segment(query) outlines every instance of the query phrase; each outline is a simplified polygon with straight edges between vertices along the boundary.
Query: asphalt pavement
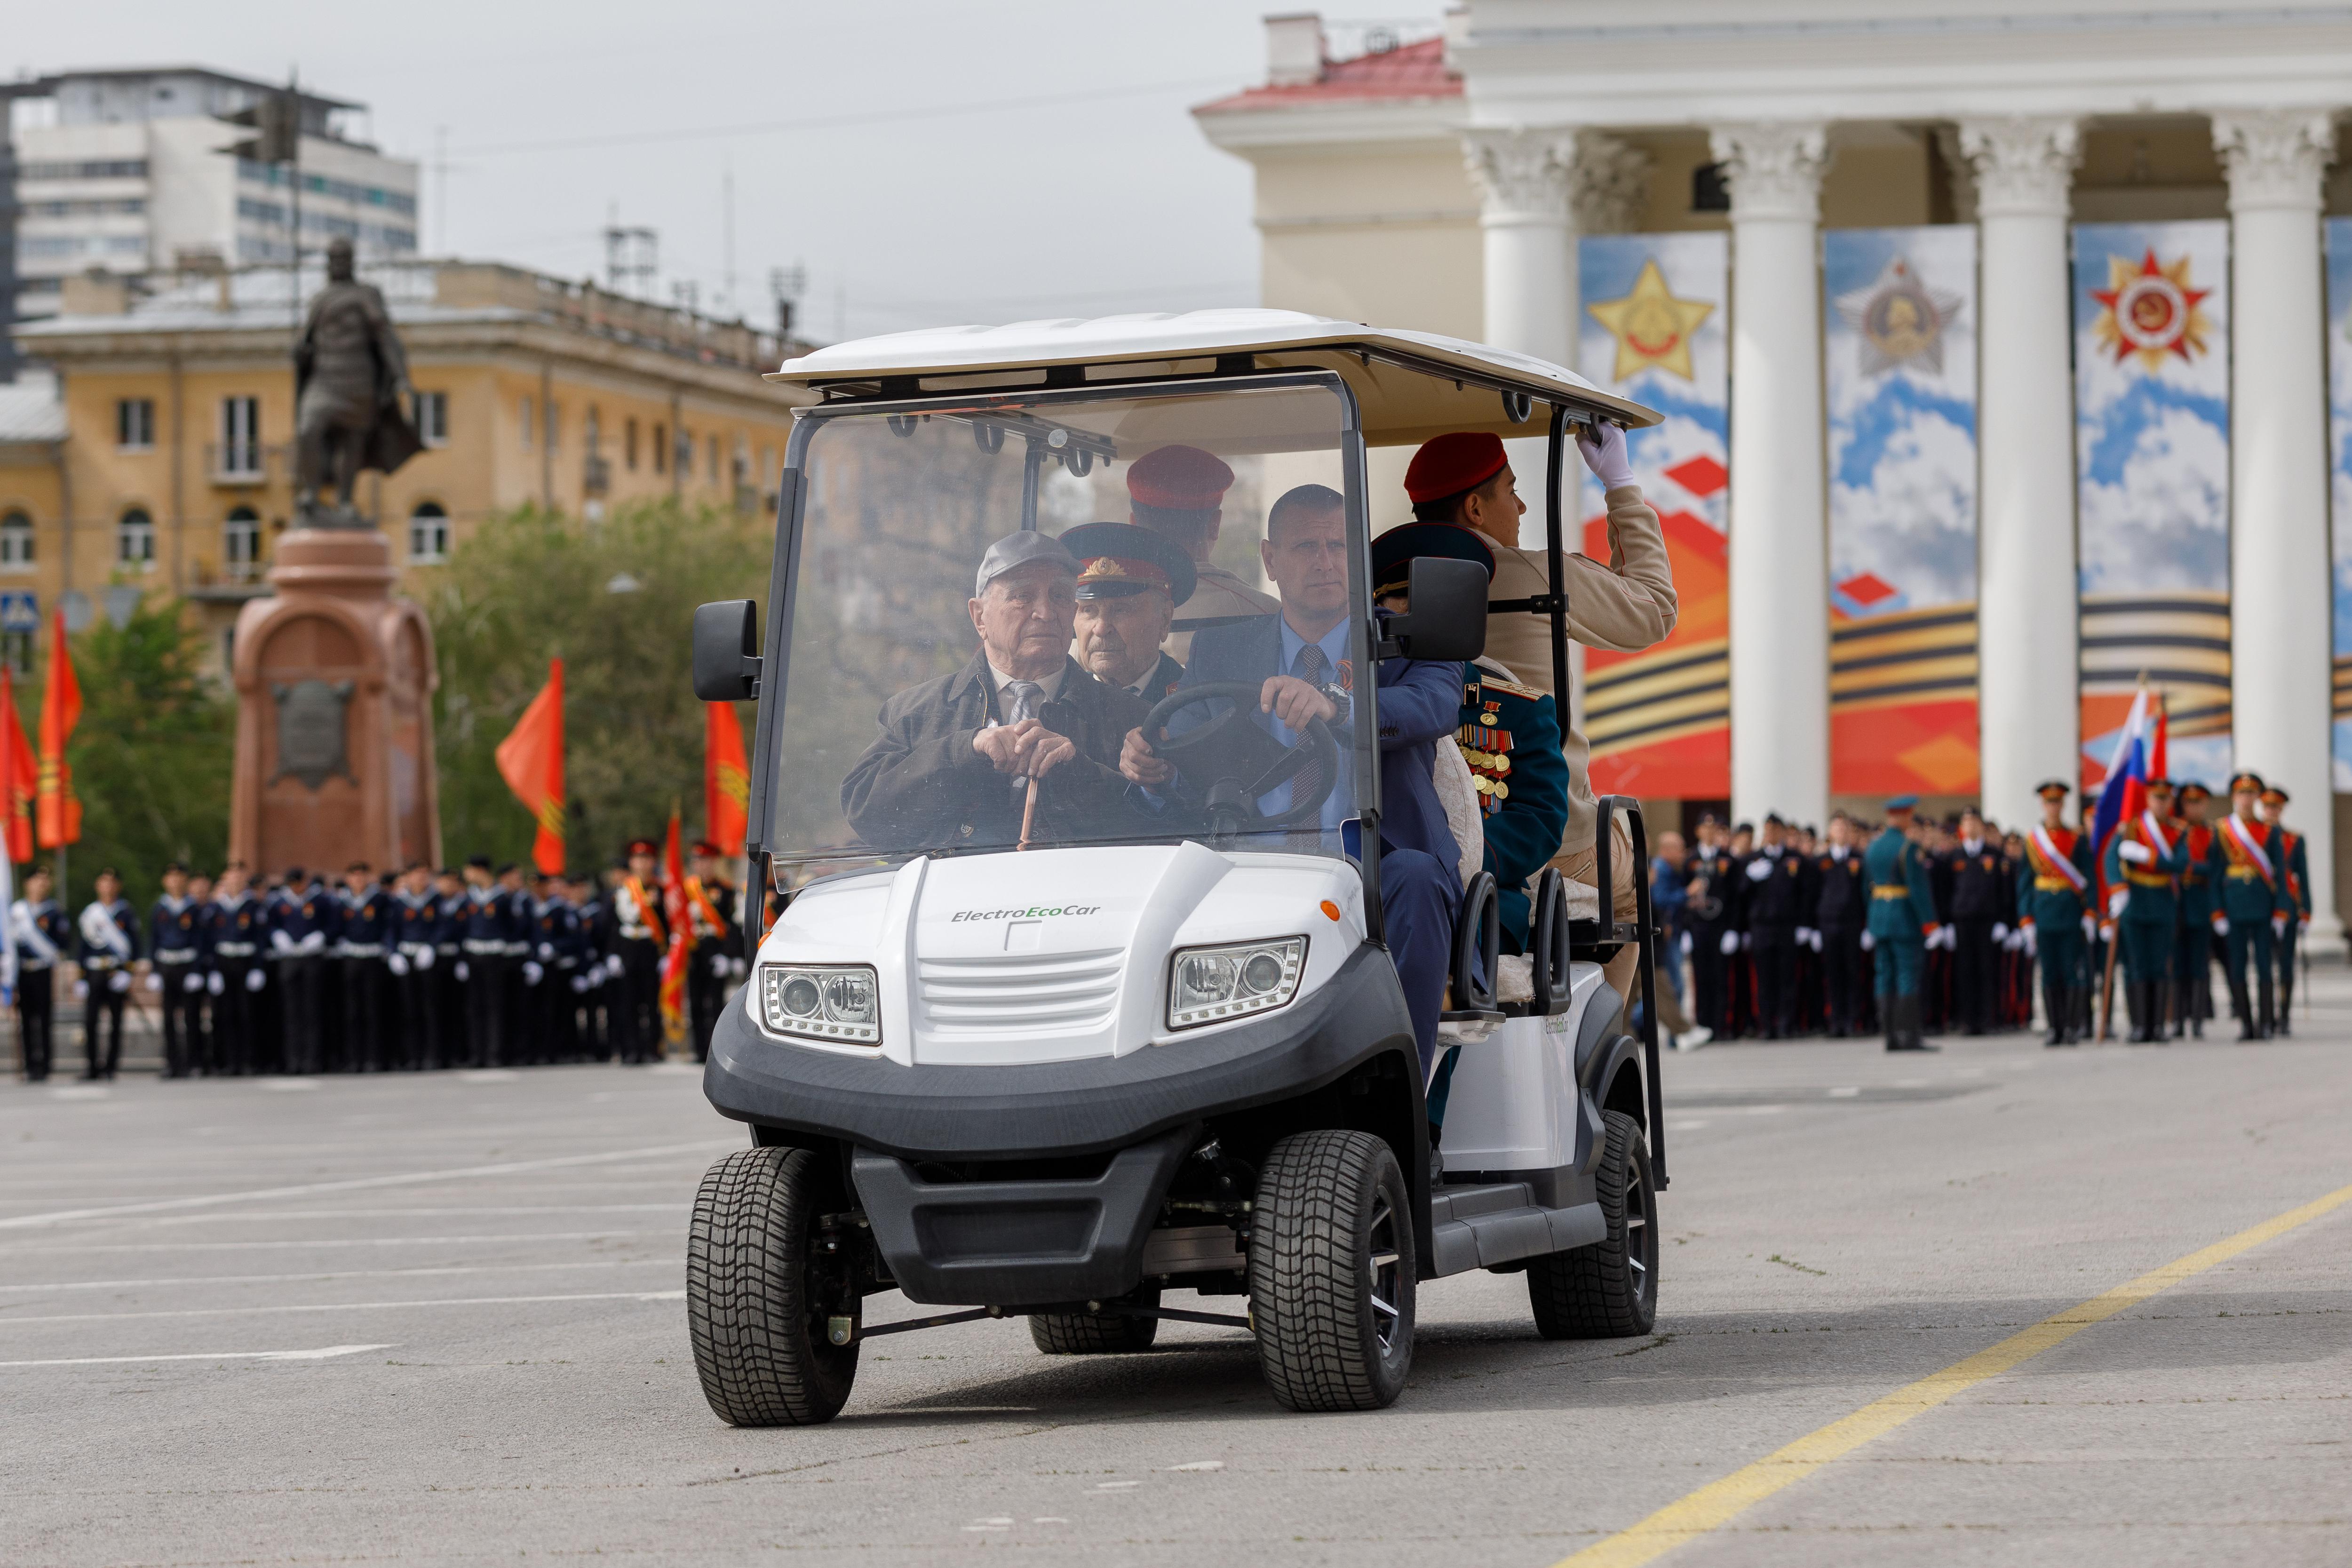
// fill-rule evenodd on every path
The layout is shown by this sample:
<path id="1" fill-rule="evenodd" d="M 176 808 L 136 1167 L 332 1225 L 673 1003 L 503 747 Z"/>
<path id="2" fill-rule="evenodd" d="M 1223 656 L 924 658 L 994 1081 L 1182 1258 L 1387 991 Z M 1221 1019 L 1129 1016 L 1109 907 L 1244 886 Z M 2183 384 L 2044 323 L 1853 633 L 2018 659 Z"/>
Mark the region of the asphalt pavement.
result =
<path id="1" fill-rule="evenodd" d="M 1519 1277 L 1478 1275 L 1425 1285 L 1412 1384 L 1396 1408 L 1370 1415 L 1297 1416 L 1271 1405 L 1240 1332 L 1172 1324 L 1145 1356 L 1044 1358 L 1019 1322 L 983 1322 L 870 1342 L 845 1413 L 823 1429 L 734 1431 L 712 1418 L 698 1388 L 684 1326 L 682 1246 L 698 1173 L 743 1137 L 708 1110 L 688 1066 L 290 1080 L 0 1085 L 0 1564 L 506 1563 L 542 1559 L 919 1565 L 1006 1552 L 1045 1564 L 1345 1563 L 1543 1568 L 1588 1548 L 1644 1561 L 1620 1531 L 1788 1446 L 2104 1292 L 2352 1184 L 2352 976 L 2330 969 L 2292 1041 L 2047 1050 L 2029 1037 L 1947 1041 L 1937 1056 L 1887 1056 L 1868 1041 L 1729 1046 L 1669 1059 L 1662 1307 L 1653 1336 L 1558 1344 L 1536 1337 Z M 1671 1565 L 1895 1563 L 2339 1564 L 2352 1561 L 2352 1203 L 2182 1278 L 1922 1408 L 1665 1553 Z M 895 1294 L 868 1304 L 873 1321 L 913 1313 Z"/>

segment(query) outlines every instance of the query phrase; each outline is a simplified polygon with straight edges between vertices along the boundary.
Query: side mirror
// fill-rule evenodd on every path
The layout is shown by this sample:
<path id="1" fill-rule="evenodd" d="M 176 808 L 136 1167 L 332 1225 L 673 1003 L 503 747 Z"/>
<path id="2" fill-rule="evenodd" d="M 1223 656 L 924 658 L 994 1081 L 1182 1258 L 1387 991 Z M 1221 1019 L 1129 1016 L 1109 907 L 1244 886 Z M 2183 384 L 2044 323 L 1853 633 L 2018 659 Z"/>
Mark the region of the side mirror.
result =
<path id="1" fill-rule="evenodd" d="M 1461 663 L 1479 657 L 1486 648 L 1489 577 L 1486 568 L 1475 562 L 1438 557 L 1420 557 L 1411 562 L 1409 585 L 1411 608 L 1407 614 L 1391 618 L 1387 627 L 1389 637 L 1396 642 L 1402 658 Z"/>
<path id="2" fill-rule="evenodd" d="M 750 599 L 704 604 L 695 611 L 692 637 L 693 687 L 697 699 L 708 702 L 746 700 L 758 695 L 761 664 L 759 648 L 756 604 Z"/>

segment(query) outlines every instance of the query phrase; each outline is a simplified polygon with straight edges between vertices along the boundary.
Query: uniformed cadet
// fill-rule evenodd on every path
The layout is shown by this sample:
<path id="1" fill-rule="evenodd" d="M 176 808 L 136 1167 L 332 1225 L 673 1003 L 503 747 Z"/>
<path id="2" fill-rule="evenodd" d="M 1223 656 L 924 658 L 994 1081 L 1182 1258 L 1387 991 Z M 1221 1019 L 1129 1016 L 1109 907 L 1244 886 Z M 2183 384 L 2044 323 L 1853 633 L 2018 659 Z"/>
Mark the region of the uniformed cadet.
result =
<path id="1" fill-rule="evenodd" d="M 1126 474 L 1132 523 L 1161 535 L 1183 551 L 1195 568 L 1195 588 L 1185 599 L 1182 613 L 1174 616 L 1164 648 L 1180 665 L 1189 661 L 1192 637 L 1196 632 L 1279 613 L 1279 600 L 1212 563 L 1211 556 L 1222 526 L 1223 496 L 1235 478 L 1230 467 L 1212 454 L 1193 447 L 1169 444 L 1136 458 Z"/>
<path id="2" fill-rule="evenodd" d="M 84 1005 L 85 1079 L 113 1079 L 118 1072 L 121 1048 L 124 1006 L 133 982 L 132 971 L 141 952 L 137 914 L 121 894 L 121 879 L 111 867 L 101 868 L 95 879 L 93 901 L 77 918 L 78 962 L 83 975 L 76 990 Z M 101 1021 L 106 1039 L 101 1048 Z"/>
<path id="3" fill-rule="evenodd" d="M 2026 837 L 2024 859 L 2019 872 L 2017 902 L 2027 951 L 2039 963 L 2049 1047 L 2078 1044 L 2087 1031 L 2090 968 L 2084 950 L 2087 925 L 2096 900 L 2097 869 L 2089 839 L 2063 825 L 2064 805 L 2072 790 L 2063 781 L 2049 780 L 2036 787 L 2042 804 L 2042 821 Z"/>
<path id="4" fill-rule="evenodd" d="M 467 860 L 464 871 L 465 892 L 455 915 L 460 952 L 454 973 L 464 987 L 467 1064 L 478 1069 L 503 1065 L 506 1035 L 509 910 L 487 857 L 476 856 Z"/>
<path id="5" fill-rule="evenodd" d="M 1165 535 L 1137 525 L 1104 522 L 1082 525 L 1061 535 L 1061 542 L 1080 561 L 1071 656 L 1098 679 L 1155 704 L 1171 693 L 1183 675 L 1183 665 L 1161 649 L 1176 612 L 1194 595 L 1198 574 L 1190 554 Z"/>
<path id="6" fill-rule="evenodd" d="M 1856 1034 L 1872 988 L 1864 963 L 1864 937 L 1871 903 L 1867 876 L 1862 855 L 1855 846 L 1856 828 L 1851 817 L 1842 811 L 1832 815 L 1827 848 L 1815 860 L 1816 892 L 1811 921 L 1820 937 L 1827 1031 L 1832 1038 Z"/>
<path id="7" fill-rule="evenodd" d="M 572 1061 L 577 1058 L 576 1020 L 568 964 L 576 967 L 577 915 L 566 885 L 561 877 L 540 875 L 531 904 L 532 925 L 531 952 L 521 965 L 530 1001 L 530 1061 L 541 1064 Z"/>
<path id="8" fill-rule="evenodd" d="M 149 912 L 148 948 L 162 1018 L 166 1078 L 181 1078 L 205 1068 L 210 1055 L 204 1042 L 203 1014 L 206 964 L 204 952 L 205 924 L 201 907 L 190 895 L 189 876 L 184 866 L 173 861 L 162 874 L 163 893 Z"/>
<path id="9" fill-rule="evenodd" d="M 1727 934 L 1732 937 L 1728 952 L 1737 952 L 1737 931 L 1731 922 L 1736 912 L 1735 866 L 1721 839 L 1722 825 L 1711 813 L 1703 816 L 1696 828 L 1700 847 L 1687 867 L 1690 887 L 1686 907 L 1696 1020 L 1719 1039 L 1729 1039 L 1728 955 L 1722 939 Z"/>
<path id="10" fill-rule="evenodd" d="M 1718 942 L 1726 959 L 1727 1035 L 1734 1038 L 1747 1036 L 1757 1024 L 1756 990 L 1750 909 L 1754 881 L 1750 869 L 1757 858 L 1756 830 L 1750 823 L 1739 822 L 1731 828 L 1727 847 L 1733 873 L 1727 892 L 1729 927 Z"/>
<path id="11" fill-rule="evenodd" d="M 398 1042 L 393 1056 L 397 1066 L 407 1070 L 423 1070 L 440 1064 L 438 1005 L 440 901 L 433 890 L 431 869 L 418 861 L 405 868 L 395 884 L 388 917 L 386 971 L 395 1005 L 387 1010 Z"/>
<path id="12" fill-rule="evenodd" d="M 10 938 L 16 948 L 18 970 L 16 1001 L 19 1021 L 23 1068 L 28 1082 L 46 1080 L 54 1062 L 54 986 L 56 967 L 64 960 L 71 925 L 50 895 L 54 879 L 46 867 L 35 867 L 25 879 L 24 893 L 10 907 Z"/>
<path id="13" fill-rule="evenodd" d="M 1868 924 L 1876 963 L 1876 992 L 1889 1051 L 1936 1050 L 1923 1037 L 1921 991 L 1927 944 L 1939 937 L 1941 930 L 1931 887 L 1928 859 L 1909 836 L 1918 799 L 1909 795 L 1890 798 L 1885 805 L 1887 823 L 1864 854 L 1872 900 Z"/>
<path id="14" fill-rule="evenodd" d="M 2208 870 L 2213 829 L 2204 820 L 2211 792 L 2200 782 L 2183 783 L 2177 795 L 2176 832 L 2181 837 L 2187 855 L 2187 865 L 2179 880 L 2179 918 L 2175 935 L 2170 1004 L 2170 1034 L 2173 1038 L 2202 1037 L 2202 1021 L 2210 1015 L 2211 918 L 2215 905 L 2215 892 Z"/>
<path id="15" fill-rule="evenodd" d="M 222 870 L 212 902 L 204 911 L 205 946 L 210 968 L 205 985 L 213 1003 L 212 1033 L 216 1070 L 237 1077 L 262 1070 L 265 1066 L 260 1055 L 259 995 L 267 983 L 268 970 L 262 955 L 268 944 L 268 909 L 248 889 L 247 867 L 233 861 Z"/>
<path id="16" fill-rule="evenodd" d="M 368 863 L 362 861 L 346 868 L 343 887 L 337 891 L 338 928 L 334 949 L 340 982 L 341 1064 L 349 1071 L 391 1070 L 398 1048 L 392 1039 L 394 1016 L 388 1005 L 386 959 L 393 932 L 393 897 Z"/>
<path id="17" fill-rule="evenodd" d="M 2287 885 L 2279 828 L 2260 817 L 2260 800 L 2265 786 L 2258 774 L 2242 771 L 2231 780 L 2231 812 L 2216 831 L 2208 866 L 2219 899 L 2211 925 L 2226 939 L 2226 981 L 2241 1025 L 2240 1042 L 2268 1038 L 2274 1027 L 2273 953 L 2275 942 L 2295 912 Z M 2254 964 L 2255 994 L 2250 995 L 2246 969 L 2250 955 Z"/>
<path id="18" fill-rule="evenodd" d="M 2262 819 L 2275 828 L 2286 874 L 2285 887 L 2291 907 L 2276 944 L 2280 998 L 2274 1030 L 2283 1037 L 2291 1033 L 2290 1019 L 2295 976 L 2295 962 L 2300 935 L 2311 918 L 2312 909 L 2306 842 L 2303 836 L 2283 826 L 2283 812 L 2291 796 L 2282 786 L 2267 784 L 2261 797 Z"/>
<path id="19" fill-rule="evenodd" d="M 688 989 L 689 1036 L 697 1061 L 707 1060 L 709 1044 L 733 978 L 741 969 L 740 930 L 736 922 L 736 892 L 724 879 L 723 856 L 714 844 L 697 841 L 686 887 L 689 928 Z"/>
<path id="20" fill-rule="evenodd" d="M 2000 1017 L 1999 955 L 2014 919 L 2014 874 L 1999 847 L 1987 839 L 1981 813 L 1972 806 L 1960 813 L 1958 841 L 1942 857 L 1950 885 L 1949 920 L 1953 930 L 1953 991 L 1958 1019 L 1969 1036 L 1981 1036 L 1996 1026 Z"/>
<path id="21" fill-rule="evenodd" d="M 534 900 L 519 863 L 502 863 L 495 871 L 500 903 L 505 960 L 503 1005 L 500 1038 L 501 1065 L 523 1065 L 538 1060 L 536 994 L 525 969 L 534 947 Z"/>
<path id="22" fill-rule="evenodd" d="M 612 1059 L 614 1046 L 609 1002 L 613 993 L 611 971 L 613 923 L 609 893 L 604 877 L 583 878 L 578 888 L 580 970 L 572 982 L 581 1000 L 583 1048 L 588 1058 L 605 1063 Z M 608 869 L 605 878 L 617 874 Z"/>
<path id="23" fill-rule="evenodd" d="M 1808 864 L 1788 848 L 1788 825 L 1776 813 L 1766 816 L 1761 841 L 1745 866 L 1748 944 L 1754 973 L 1758 1033 L 1767 1040 L 1788 1038 L 1794 1033 L 1796 1001 L 1796 952 L 1799 929 L 1811 930 L 1805 899 L 1810 879 Z"/>
<path id="24" fill-rule="evenodd" d="M 437 1066 L 456 1067 L 470 1055 L 466 983 L 463 973 L 463 924 L 469 896 L 465 880 L 457 870 L 444 867 L 435 872 L 432 884 L 436 917 L 435 931 L 436 961 L 433 969 L 433 994 Z"/>
<path id="25" fill-rule="evenodd" d="M 2165 826 L 2175 792 L 2168 780 L 2149 781 L 2147 810 L 2119 824 L 2111 837 L 2103 861 L 2109 895 L 2108 916 L 2115 924 L 2126 981 L 2126 1004 L 2131 1022 L 2129 1043 L 2161 1043 L 2162 1012 L 2178 911 L 2174 879 L 2186 866 L 2186 846 Z"/>
<path id="26" fill-rule="evenodd" d="M 667 945 L 667 931 L 655 872 L 656 850 L 651 840 L 638 839 L 628 847 L 626 873 L 617 881 L 612 895 L 614 993 L 612 1022 L 617 1056 L 625 1066 L 659 1059 L 664 1030 L 659 1004 L 659 972 Z"/>
<path id="27" fill-rule="evenodd" d="M 282 1034 L 281 1060 L 285 1070 L 298 1075 L 317 1073 L 331 1061 L 327 997 L 329 957 L 338 932 L 338 903 L 320 880 L 299 868 L 292 868 L 269 904 L 268 939 L 276 970 Z"/>

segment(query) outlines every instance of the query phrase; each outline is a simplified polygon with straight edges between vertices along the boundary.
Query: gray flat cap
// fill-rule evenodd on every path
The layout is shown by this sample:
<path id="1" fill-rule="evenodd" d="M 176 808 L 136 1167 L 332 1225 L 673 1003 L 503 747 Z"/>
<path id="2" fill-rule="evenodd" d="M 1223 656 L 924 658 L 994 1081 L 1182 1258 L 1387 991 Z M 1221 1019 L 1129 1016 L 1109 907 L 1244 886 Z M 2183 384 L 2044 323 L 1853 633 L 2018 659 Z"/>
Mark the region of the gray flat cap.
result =
<path id="1" fill-rule="evenodd" d="M 1002 537 L 990 545 L 977 572 L 973 595 L 979 598 L 994 578 L 1031 563 L 1045 562 L 1066 572 L 1074 579 L 1080 574 L 1080 563 L 1057 539 L 1032 531 L 1021 531 Z"/>

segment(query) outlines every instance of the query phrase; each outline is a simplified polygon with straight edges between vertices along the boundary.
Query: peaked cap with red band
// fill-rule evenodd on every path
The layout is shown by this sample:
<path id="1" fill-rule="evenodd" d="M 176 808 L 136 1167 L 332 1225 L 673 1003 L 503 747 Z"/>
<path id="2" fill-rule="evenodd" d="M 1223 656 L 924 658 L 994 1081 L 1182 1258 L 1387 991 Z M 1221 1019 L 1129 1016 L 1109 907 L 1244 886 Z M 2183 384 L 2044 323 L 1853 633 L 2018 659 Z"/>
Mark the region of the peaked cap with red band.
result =
<path id="1" fill-rule="evenodd" d="M 1506 467 L 1508 460 L 1500 438 L 1489 433 L 1456 432 L 1433 438 L 1419 448 L 1407 468 L 1404 483 L 1409 500 L 1416 504 L 1458 495 L 1486 482 Z"/>
<path id="2" fill-rule="evenodd" d="M 1207 451 L 1191 446 L 1172 445 L 1157 448 L 1130 464 L 1126 479 L 1131 500 L 1138 504 L 1166 510 L 1198 510 L 1220 506 L 1235 476 L 1228 465 Z"/>

